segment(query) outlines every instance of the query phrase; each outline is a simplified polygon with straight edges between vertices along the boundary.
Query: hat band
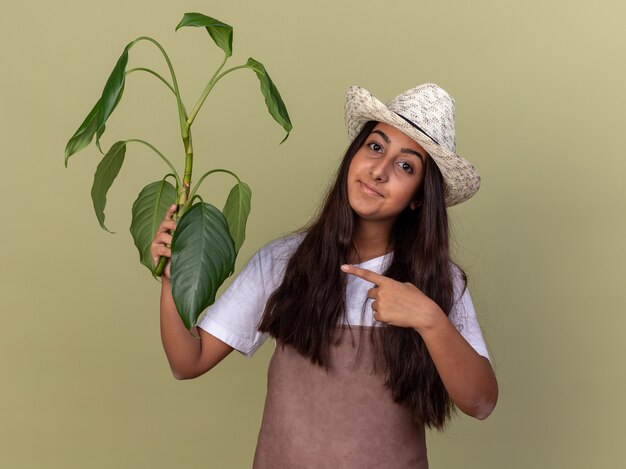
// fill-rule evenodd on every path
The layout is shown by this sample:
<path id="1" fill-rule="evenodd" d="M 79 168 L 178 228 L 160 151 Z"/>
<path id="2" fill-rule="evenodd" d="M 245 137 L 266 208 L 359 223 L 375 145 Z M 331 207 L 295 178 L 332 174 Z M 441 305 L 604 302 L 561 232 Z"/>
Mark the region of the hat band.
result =
<path id="1" fill-rule="evenodd" d="M 421 128 L 413 122 L 400 114 L 394 111 L 395 113 L 396 114 L 408 123 L 413 127 L 415 128 L 439 145 L 439 142 L 431 136 Z"/>

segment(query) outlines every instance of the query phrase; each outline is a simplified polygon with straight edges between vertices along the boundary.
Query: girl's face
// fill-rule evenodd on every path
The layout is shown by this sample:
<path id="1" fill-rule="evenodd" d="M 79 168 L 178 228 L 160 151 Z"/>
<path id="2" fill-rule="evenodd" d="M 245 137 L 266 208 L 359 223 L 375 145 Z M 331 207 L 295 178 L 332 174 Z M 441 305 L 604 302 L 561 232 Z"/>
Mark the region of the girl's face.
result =
<path id="1" fill-rule="evenodd" d="M 425 162 L 429 155 L 419 144 L 398 129 L 383 123 L 378 123 L 354 156 L 349 166 L 347 181 L 348 198 L 350 206 L 362 220 L 393 223 L 397 217 L 407 206 L 416 207 L 415 196 L 419 187 L 423 183 Z"/>

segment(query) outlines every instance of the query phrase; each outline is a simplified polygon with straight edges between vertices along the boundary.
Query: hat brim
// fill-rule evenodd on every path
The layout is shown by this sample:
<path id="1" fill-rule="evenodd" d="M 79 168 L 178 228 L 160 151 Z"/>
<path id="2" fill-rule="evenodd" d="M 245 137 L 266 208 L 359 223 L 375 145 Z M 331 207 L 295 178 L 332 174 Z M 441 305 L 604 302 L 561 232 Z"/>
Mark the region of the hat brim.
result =
<path id="1" fill-rule="evenodd" d="M 352 141 L 368 121 L 375 121 L 385 123 L 398 129 L 410 137 L 426 150 L 433 159 L 443 176 L 445 187 L 445 198 L 446 206 L 452 206 L 465 201 L 472 197 L 480 187 L 480 177 L 474 166 L 462 157 L 438 144 L 418 129 L 414 127 L 399 116 L 365 89 L 357 86 L 351 86 L 348 90 L 346 97 L 344 118 L 348 135 Z"/>

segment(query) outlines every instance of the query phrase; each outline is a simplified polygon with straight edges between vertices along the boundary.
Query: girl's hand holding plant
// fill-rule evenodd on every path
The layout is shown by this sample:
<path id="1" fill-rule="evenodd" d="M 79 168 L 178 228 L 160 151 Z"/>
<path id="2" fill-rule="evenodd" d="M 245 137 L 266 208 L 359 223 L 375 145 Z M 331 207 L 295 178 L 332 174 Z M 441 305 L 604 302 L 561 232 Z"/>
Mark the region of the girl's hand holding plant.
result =
<path id="1" fill-rule="evenodd" d="M 171 244 L 173 237 L 172 233 L 176 228 L 177 224 L 172 218 L 177 209 L 177 205 L 174 204 L 167 210 L 165 218 L 159 226 L 151 243 L 151 248 L 150 252 L 155 266 L 159 263 L 160 257 L 165 257 L 171 260 Z M 169 260 L 164 269 L 162 277 L 163 281 L 170 281 L 170 269 L 171 263 Z"/>

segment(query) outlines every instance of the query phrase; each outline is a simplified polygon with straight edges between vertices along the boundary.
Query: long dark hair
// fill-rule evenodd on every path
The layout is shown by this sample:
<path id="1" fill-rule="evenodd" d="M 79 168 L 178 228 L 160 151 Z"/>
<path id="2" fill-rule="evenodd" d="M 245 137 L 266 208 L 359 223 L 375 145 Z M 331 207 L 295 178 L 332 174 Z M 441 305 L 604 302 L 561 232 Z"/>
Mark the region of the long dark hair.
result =
<path id="1" fill-rule="evenodd" d="M 367 123 L 348 148 L 338 170 L 334 183 L 327 193 L 323 207 L 313 221 L 305 228 L 306 234 L 287 264 L 283 281 L 268 299 L 259 327 L 259 331 L 268 332 L 283 344 L 292 346 L 315 364 L 325 367 L 329 366 L 329 348 L 335 339 L 335 331 L 345 318 L 344 301 L 346 286 L 346 275 L 340 271 L 339 266 L 349 262 L 350 254 L 357 251 L 354 241 L 356 215 L 349 205 L 347 191 L 347 174 L 352 159 L 378 122 Z M 442 176 L 432 158 L 426 158 L 424 180 L 418 191 L 419 206 L 414 210 L 407 208 L 397 218 L 388 241 L 394 256 L 384 275 L 402 282 L 411 282 L 438 304 L 445 314 L 449 314 L 454 301 L 452 263 L 449 251 L 449 231 Z M 389 326 L 376 327 L 376 341 L 383 350 L 386 385 L 391 391 L 394 400 L 409 407 L 418 421 L 430 427 L 442 429 L 452 413 L 453 404 L 420 335 L 414 329 Z M 460 269 L 462 280 L 466 282 L 465 273 Z"/>

